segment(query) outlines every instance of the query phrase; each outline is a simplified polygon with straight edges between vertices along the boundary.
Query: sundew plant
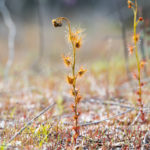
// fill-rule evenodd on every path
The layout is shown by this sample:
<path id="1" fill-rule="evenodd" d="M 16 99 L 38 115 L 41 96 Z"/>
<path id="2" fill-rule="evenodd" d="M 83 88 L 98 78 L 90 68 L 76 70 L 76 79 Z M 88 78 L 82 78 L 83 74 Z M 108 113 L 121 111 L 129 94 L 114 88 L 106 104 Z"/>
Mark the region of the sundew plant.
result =
<path id="1" fill-rule="evenodd" d="M 143 111 L 143 107 L 142 92 L 142 88 L 144 84 L 141 80 L 142 69 L 143 69 L 146 62 L 142 60 L 140 60 L 139 52 L 138 51 L 139 35 L 137 32 L 137 27 L 139 23 L 143 21 L 143 18 L 141 17 L 138 18 L 137 15 L 138 17 L 138 5 L 137 0 L 128 0 L 128 8 L 132 9 L 134 15 L 133 26 L 133 45 L 129 47 L 129 53 L 132 54 L 134 52 L 136 58 L 137 66 L 138 73 L 136 74 L 135 72 L 134 75 L 135 78 L 138 82 L 138 88 L 136 92 L 137 96 L 137 101 L 140 108 L 140 114 L 142 121 L 145 121 L 145 116 Z"/>
<path id="2" fill-rule="evenodd" d="M 68 41 L 71 43 L 72 47 L 72 58 L 68 56 L 63 56 L 64 63 L 66 66 L 71 68 L 71 74 L 69 75 L 67 75 L 67 81 L 70 86 L 71 84 L 71 94 L 74 98 L 74 102 L 71 106 L 72 110 L 74 113 L 74 114 L 73 118 L 75 123 L 74 124 L 73 129 L 75 132 L 74 136 L 73 137 L 75 144 L 76 142 L 76 140 L 79 135 L 79 128 L 80 128 L 78 124 L 78 120 L 81 112 L 78 109 L 78 105 L 80 102 L 82 98 L 81 94 L 80 96 L 79 88 L 78 90 L 76 86 L 76 82 L 78 78 L 78 77 L 82 77 L 86 71 L 86 70 L 82 68 L 84 67 L 80 67 L 80 69 L 76 74 L 76 53 L 78 49 L 82 46 L 82 32 L 84 32 L 80 29 L 79 29 L 74 32 L 72 31 L 69 19 L 68 19 L 64 17 L 60 17 L 53 20 L 52 21 L 54 27 L 60 27 L 62 26 L 62 22 L 65 21 L 67 23 L 68 27 Z"/>

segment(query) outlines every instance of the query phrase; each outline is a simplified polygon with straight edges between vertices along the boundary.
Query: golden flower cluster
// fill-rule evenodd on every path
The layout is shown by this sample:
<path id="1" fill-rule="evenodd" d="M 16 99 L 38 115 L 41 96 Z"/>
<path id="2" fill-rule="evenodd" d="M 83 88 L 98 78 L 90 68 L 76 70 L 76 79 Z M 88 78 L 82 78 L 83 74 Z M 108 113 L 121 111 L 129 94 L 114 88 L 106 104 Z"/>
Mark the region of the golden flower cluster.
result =
<path id="1" fill-rule="evenodd" d="M 68 40 L 70 43 L 74 43 L 73 44 L 76 48 L 80 48 L 82 45 L 82 34 L 83 30 L 81 29 L 77 29 L 74 33 L 72 30 L 72 32 L 68 34 Z"/>

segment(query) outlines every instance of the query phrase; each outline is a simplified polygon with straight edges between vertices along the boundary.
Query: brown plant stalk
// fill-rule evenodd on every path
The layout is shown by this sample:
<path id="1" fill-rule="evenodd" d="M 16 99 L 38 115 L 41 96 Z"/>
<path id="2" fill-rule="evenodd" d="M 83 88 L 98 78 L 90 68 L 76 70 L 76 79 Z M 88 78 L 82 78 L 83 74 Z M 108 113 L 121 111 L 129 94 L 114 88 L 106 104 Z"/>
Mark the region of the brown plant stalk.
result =
<path id="1" fill-rule="evenodd" d="M 73 119 L 75 120 L 75 127 L 74 125 L 73 129 L 75 132 L 73 138 L 76 144 L 76 140 L 79 135 L 79 131 L 78 120 L 80 113 L 78 110 L 78 105 L 82 97 L 80 96 L 79 91 L 76 87 L 76 82 L 77 78 L 82 76 L 86 71 L 86 70 L 81 67 L 77 74 L 76 71 L 76 51 L 81 47 L 82 43 L 82 38 L 81 36 L 82 30 L 77 30 L 74 32 L 72 31 L 69 19 L 68 19 L 64 17 L 58 17 L 60 18 L 53 19 L 52 22 L 55 28 L 56 27 L 61 27 L 62 25 L 62 21 L 65 21 L 67 23 L 68 27 L 69 34 L 68 35 L 68 41 L 71 43 L 73 52 L 73 60 L 68 56 L 63 56 L 64 62 L 64 64 L 68 67 L 72 66 L 71 67 L 72 73 L 71 77 L 69 74 L 67 77 L 67 81 L 72 87 L 71 94 L 74 98 L 74 104 L 71 105 L 72 110 L 74 113 Z"/>

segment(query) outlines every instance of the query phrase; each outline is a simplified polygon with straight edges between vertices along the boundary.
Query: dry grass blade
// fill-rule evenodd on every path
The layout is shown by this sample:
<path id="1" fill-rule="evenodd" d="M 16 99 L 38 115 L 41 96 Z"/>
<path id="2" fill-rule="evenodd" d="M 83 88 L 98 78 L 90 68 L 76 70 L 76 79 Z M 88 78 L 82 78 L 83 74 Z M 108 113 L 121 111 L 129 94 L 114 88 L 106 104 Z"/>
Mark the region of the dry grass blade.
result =
<path id="1" fill-rule="evenodd" d="M 50 109 L 54 107 L 55 103 L 54 103 L 50 105 L 44 109 L 37 115 L 31 120 L 28 122 L 27 123 L 23 128 L 22 128 L 13 136 L 11 138 L 6 145 L 13 141 L 16 137 L 20 134 L 30 125 L 38 118 Z"/>
<path id="2" fill-rule="evenodd" d="M 124 115 L 136 109 L 132 108 L 124 112 L 118 114 L 106 119 L 98 121 L 88 123 L 80 124 L 80 127 L 94 125 L 98 125 L 100 123 L 105 122 L 112 119 L 117 117 L 120 116 Z"/>

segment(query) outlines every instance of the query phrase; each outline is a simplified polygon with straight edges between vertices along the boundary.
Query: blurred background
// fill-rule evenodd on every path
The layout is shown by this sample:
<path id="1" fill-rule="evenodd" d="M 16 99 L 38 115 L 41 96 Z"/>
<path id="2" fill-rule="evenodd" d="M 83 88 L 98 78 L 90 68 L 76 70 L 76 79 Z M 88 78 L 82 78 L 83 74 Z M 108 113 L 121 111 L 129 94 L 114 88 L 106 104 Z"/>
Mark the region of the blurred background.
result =
<path id="1" fill-rule="evenodd" d="M 64 73 L 64 69 L 61 56 L 64 54 L 71 54 L 71 50 L 67 42 L 66 37 L 67 28 L 65 24 L 62 28 L 54 28 L 51 23 L 52 19 L 62 16 L 69 18 L 73 28 L 83 28 L 85 37 L 84 40 L 83 45 L 78 54 L 78 62 L 90 70 L 95 75 L 112 70 L 112 77 L 115 73 L 121 78 L 129 77 L 130 69 L 135 66 L 134 57 L 128 55 L 128 46 L 132 44 L 132 26 L 133 14 L 127 5 L 127 0 L 60 0 L 0 0 L 0 78 L 7 77 L 11 74 L 15 75 L 29 71 L 43 75 L 48 75 L 57 73 L 59 74 Z M 140 23 L 138 30 L 141 36 L 139 46 L 142 58 L 148 60 L 150 55 L 150 13 L 149 9 L 150 5 L 150 0 L 139 0 L 139 16 L 144 17 L 144 23 Z"/>

